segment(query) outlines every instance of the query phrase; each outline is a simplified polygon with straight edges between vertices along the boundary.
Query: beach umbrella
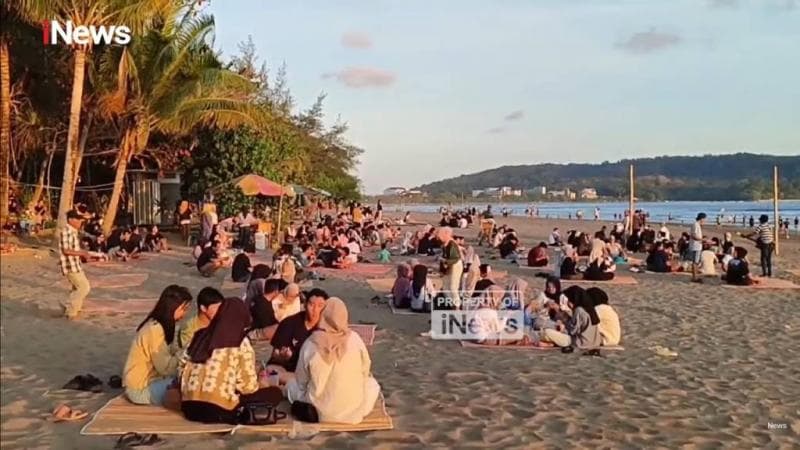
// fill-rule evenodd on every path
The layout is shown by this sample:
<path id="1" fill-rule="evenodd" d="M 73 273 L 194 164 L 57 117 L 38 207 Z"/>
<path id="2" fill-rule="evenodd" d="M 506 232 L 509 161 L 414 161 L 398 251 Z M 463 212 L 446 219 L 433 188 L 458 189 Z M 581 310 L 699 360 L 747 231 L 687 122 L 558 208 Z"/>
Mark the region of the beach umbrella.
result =
<path id="1" fill-rule="evenodd" d="M 292 186 L 283 186 L 265 178 L 254 174 L 247 174 L 239 177 L 229 182 L 238 187 L 245 196 L 254 196 L 259 195 L 269 197 L 281 197 L 284 195 L 293 198 L 296 194 Z"/>

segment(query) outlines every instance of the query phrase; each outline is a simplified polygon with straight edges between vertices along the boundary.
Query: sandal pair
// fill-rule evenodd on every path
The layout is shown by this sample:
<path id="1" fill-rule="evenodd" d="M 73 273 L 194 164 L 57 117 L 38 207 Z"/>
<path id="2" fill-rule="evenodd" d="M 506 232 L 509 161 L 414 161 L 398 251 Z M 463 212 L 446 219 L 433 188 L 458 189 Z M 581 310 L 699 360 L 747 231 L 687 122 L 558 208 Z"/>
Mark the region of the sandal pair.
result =
<path id="1" fill-rule="evenodd" d="M 155 434 L 142 434 L 130 432 L 120 436 L 114 448 L 117 449 L 125 449 L 139 447 L 151 447 L 163 444 L 165 442 Z"/>

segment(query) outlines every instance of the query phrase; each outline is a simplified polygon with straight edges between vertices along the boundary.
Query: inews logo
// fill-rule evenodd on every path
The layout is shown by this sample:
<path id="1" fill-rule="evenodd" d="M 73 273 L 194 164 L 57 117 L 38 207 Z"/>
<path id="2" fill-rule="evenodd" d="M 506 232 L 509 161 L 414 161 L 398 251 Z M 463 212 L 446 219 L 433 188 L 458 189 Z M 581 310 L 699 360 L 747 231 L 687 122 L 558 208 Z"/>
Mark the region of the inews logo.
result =
<path id="1" fill-rule="evenodd" d="M 46 45 L 56 45 L 60 43 L 70 45 L 74 44 L 81 45 L 86 45 L 91 43 L 94 45 L 109 44 L 127 45 L 131 40 L 131 31 L 129 27 L 125 26 L 96 26 L 92 25 L 88 26 L 82 25 L 74 26 L 72 21 L 67 21 L 63 24 L 54 20 L 42 21 L 43 31 L 43 43 Z"/>

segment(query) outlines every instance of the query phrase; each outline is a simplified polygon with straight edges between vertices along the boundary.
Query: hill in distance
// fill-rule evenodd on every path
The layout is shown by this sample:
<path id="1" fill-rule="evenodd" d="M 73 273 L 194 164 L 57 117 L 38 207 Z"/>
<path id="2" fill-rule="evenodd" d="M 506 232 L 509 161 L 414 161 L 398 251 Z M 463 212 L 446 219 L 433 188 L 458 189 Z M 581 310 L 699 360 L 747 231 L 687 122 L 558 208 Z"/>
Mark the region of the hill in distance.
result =
<path id="1" fill-rule="evenodd" d="M 779 156 L 740 153 L 728 155 L 670 156 L 625 160 L 595 164 L 546 164 L 505 166 L 430 183 L 416 188 L 436 198 L 465 195 L 470 195 L 473 190 L 504 186 L 525 190 L 544 185 L 548 191 L 568 188 L 575 191 L 585 188 L 595 188 L 600 197 L 611 198 L 623 198 L 628 195 L 628 173 L 630 164 L 634 164 L 636 181 L 636 197 L 646 201 L 675 200 L 756 200 L 772 198 L 772 175 L 775 164 L 779 167 L 781 198 L 800 198 L 800 156 Z"/>

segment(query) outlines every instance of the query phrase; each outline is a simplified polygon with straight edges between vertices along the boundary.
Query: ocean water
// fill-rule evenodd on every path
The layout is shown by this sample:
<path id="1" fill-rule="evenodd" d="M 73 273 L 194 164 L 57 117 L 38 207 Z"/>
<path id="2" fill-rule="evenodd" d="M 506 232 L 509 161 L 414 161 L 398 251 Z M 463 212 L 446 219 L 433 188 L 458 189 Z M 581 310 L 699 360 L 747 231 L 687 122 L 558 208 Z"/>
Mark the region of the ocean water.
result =
<path id="1" fill-rule="evenodd" d="M 635 204 L 635 209 L 641 209 L 650 214 L 650 222 L 692 223 L 699 212 L 705 212 L 708 217 L 707 222 L 716 223 L 716 217 L 721 216 L 721 223 L 730 223 L 735 215 L 737 225 L 741 224 L 743 215 L 748 220 L 751 215 L 757 221 L 760 214 L 767 214 L 772 222 L 773 214 L 773 203 L 769 201 L 725 201 L 713 202 L 691 201 L 675 201 L 673 202 L 640 202 Z M 539 209 L 539 218 L 575 218 L 578 211 L 583 211 L 583 220 L 593 220 L 595 208 L 599 208 L 601 220 L 614 220 L 614 214 L 621 215 L 628 209 L 628 202 L 587 203 L 575 202 L 531 203 L 506 203 L 497 202 L 492 204 L 492 209 L 496 217 L 500 215 L 503 207 L 510 211 L 510 215 L 519 216 L 525 215 L 525 210 L 533 206 Z M 430 204 L 396 204 L 385 206 L 388 211 L 437 212 L 444 205 Z M 800 217 L 800 200 L 785 200 L 779 202 L 779 213 L 781 217 L 790 219 L 793 229 L 795 217 Z M 486 207 L 488 202 L 468 203 L 453 203 L 452 208 L 461 209 L 473 206 L 482 212 Z"/>

